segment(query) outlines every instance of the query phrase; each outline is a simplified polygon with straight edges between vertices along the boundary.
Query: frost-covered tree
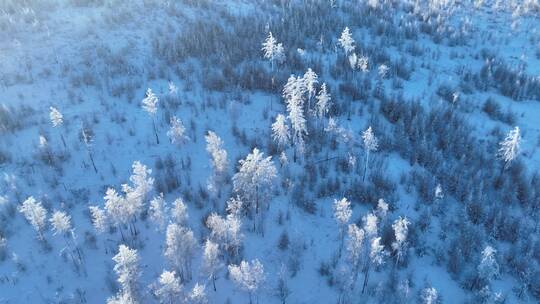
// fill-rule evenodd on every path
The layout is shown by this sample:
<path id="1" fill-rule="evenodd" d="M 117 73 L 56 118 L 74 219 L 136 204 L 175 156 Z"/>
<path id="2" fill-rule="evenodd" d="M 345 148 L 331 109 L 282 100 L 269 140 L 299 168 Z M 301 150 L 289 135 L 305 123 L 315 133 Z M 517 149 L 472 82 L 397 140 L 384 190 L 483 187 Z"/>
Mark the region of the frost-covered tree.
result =
<path id="1" fill-rule="evenodd" d="M 369 160 L 370 153 L 378 150 L 378 140 L 374 134 L 372 130 L 371 125 L 368 129 L 364 131 L 362 135 L 363 143 L 365 151 L 365 163 L 363 177 L 363 181 L 365 181 Z"/>
<path id="2" fill-rule="evenodd" d="M 387 75 L 389 70 L 388 66 L 384 64 L 381 64 L 378 69 L 378 74 L 380 78 L 381 79 L 382 79 L 386 78 Z"/>
<path id="3" fill-rule="evenodd" d="M 47 221 L 47 210 L 43 207 L 41 202 L 37 201 L 32 195 L 25 200 L 19 208 L 19 212 L 21 212 L 25 218 L 33 227 L 36 231 L 40 240 L 44 240 L 44 236 L 43 233 L 46 227 Z"/>
<path id="4" fill-rule="evenodd" d="M 504 140 L 499 143 L 500 147 L 498 151 L 499 153 L 499 157 L 504 161 L 504 165 L 503 170 L 507 167 L 507 165 L 511 162 L 518 156 L 520 152 L 521 140 L 520 130 L 517 126 L 512 130 L 510 131 Z"/>
<path id="5" fill-rule="evenodd" d="M 365 239 L 363 251 L 363 261 L 364 281 L 362 290 L 362 294 L 364 292 L 368 282 L 370 270 L 373 266 L 379 266 L 382 262 L 382 258 L 385 253 L 382 246 L 380 244 L 380 238 L 377 237 L 378 231 L 378 217 L 374 213 L 370 213 L 363 217 L 363 227 Z"/>
<path id="6" fill-rule="evenodd" d="M 442 187 L 440 183 L 436 186 L 435 190 L 435 194 L 434 195 L 436 200 L 442 200 L 444 197 L 444 195 Z"/>
<path id="7" fill-rule="evenodd" d="M 347 55 L 355 50 L 355 42 L 350 31 L 348 27 L 345 27 L 345 28 L 341 34 L 340 38 L 338 40 L 341 46 L 344 50 Z"/>
<path id="8" fill-rule="evenodd" d="M 386 256 L 386 252 L 384 251 L 384 247 L 381 243 L 381 237 L 375 237 L 370 240 L 369 259 L 365 273 L 365 274 L 362 292 L 363 294 L 367 286 L 369 278 L 369 275 L 371 267 L 378 267 L 384 263 L 384 257 Z"/>
<path id="9" fill-rule="evenodd" d="M 308 68 L 303 77 L 304 83 L 305 88 L 308 96 L 308 109 L 311 109 L 311 99 L 315 96 L 316 90 L 316 86 L 318 82 L 318 75 L 310 68 Z"/>
<path id="10" fill-rule="evenodd" d="M 264 154 L 254 147 L 252 153 L 248 154 L 245 159 L 239 161 L 239 170 L 233 177 L 233 186 L 234 190 L 242 199 L 242 201 L 247 203 L 255 212 L 257 214 L 261 213 L 261 230 L 262 228 L 262 221 L 263 219 L 261 209 L 264 211 L 271 194 L 277 175 L 277 170 L 272 161 L 272 157 L 264 157 Z"/>
<path id="11" fill-rule="evenodd" d="M 292 141 L 295 147 L 294 160 L 296 162 L 296 152 L 303 154 L 304 150 L 304 137 L 308 134 L 307 129 L 306 120 L 304 114 L 304 93 L 306 92 L 305 83 L 303 78 L 291 75 L 283 89 L 283 97 L 284 97 L 288 114 L 288 118 L 291 123 L 292 131 Z"/>
<path id="12" fill-rule="evenodd" d="M 355 224 L 350 224 L 348 227 L 348 236 L 346 249 L 348 254 L 347 258 L 350 263 L 350 267 L 352 275 L 352 288 L 354 289 L 355 284 L 360 270 L 362 266 L 363 250 L 364 246 L 365 234 L 364 230 L 360 228 Z"/>
<path id="13" fill-rule="evenodd" d="M 421 296 L 422 304 L 437 304 L 438 302 L 438 297 L 439 299 L 438 293 L 436 289 L 432 287 L 428 287 L 424 289 L 423 289 L 421 293 Z"/>
<path id="14" fill-rule="evenodd" d="M 285 304 L 287 299 L 290 295 L 291 291 L 288 285 L 287 278 L 288 275 L 286 266 L 283 263 L 278 274 L 277 286 L 275 290 L 277 296 L 280 300 L 282 304 Z"/>
<path id="15" fill-rule="evenodd" d="M 363 217 L 364 229 L 366 233 L 369 238 L 372 238 L 376 236 L 378 232 L 378 218 L 375 214 L 371 213 L 370 213 Z"/>
<path id="16" fill-rule="evenodd" d="M 345 197 L 340 200 L 334 199 L 333 208 L 334 213 L 334 217 L 339 226 L 339 230 L 340 246 L 339 251 L 341 255 L 341 251 L 345 234 L 345 230 L 350 219 L 352 215 L 352 211 L 350 206 L 350 202 Z"/>
<path id="17" fill-rule="evenodd" d="M 147 168 L 147 167 L 138 161 L 135 161 L 132 166 L 132 170 L 133 172 L 129 179 L 132 185 L 126 184 L 122 184 L 122 190 L 125 194 L 124 198 L 120 200 L 121 206 L 120 206 L 126 218 L 126 224 L 128 221 L 131 225 L 131 232 L 133 236 L 138 234 L 135 224 L 137 218 L 143 210 L 144 203 L 149 193 L 153 191 L 154 180 L 151 176 L 152 170 Z"/>
<path id="18" fill-rule="evenodd" d="M 173 206 L 171 210 L 171 217 L 176 224 L 180 225 L 184 225 L 186 224 L 189 217 L 188 211 L 186 205 L 181 198 L 177 198 L 173 203 Z"/>
<path id="19" fill-rule="evenodd" d="M 173 116 L 170 120 L 170 127 L 168 131 L 167 130 L 167 135 L 169 138 L 172 144 L 180 145 L 186 142 L 189 138 L 186 134 L 186 130 L 180 118 Z"/>
<path id="20" fill-rule="evenodd" d="M 174 223 L 167 225 L 165 250 L 164 255 L 172 266 L 177 270 L 182 281 L 187 281 L 191 280 L 191 265 L 197 244 L 197 242 L 192 231 L 186 227 L 182 227 Z"/>
<path id="21" fill-rule="evenodd" d="M 57 127 L 62 125 L 63 123 L 63 116 L 57 108 L 51 106 L 50 109 L 50 119 L 53 126 L 53 127 Z"/>
<path id="22" fill-rule="evenodd" d="M 109 223 L 107 215 L 105 211 L 97 206 L 90 206 L 89 208 L 92 220 L 92 223 L 94 227 L 98 233 L 102 233 L 106 231 L 109 227 Z"/>
<path id="23" fill-rule="evenodd" d="M 288 159 L 284 151 L 282 151 L 280 155 L 279 162 L 280 160 L 280 164 L 282 168 L 286 166 L 288 163 Z"/>
<path id="24" fill-rule="evenodd" d="M 140 210 L 149 193 L 152 192 L 154 184 L 154 178 L 151 178 L 152 170 L 147 168 L 146 166 L 138 161 L 134 161 L 132 165 L 132 174 L 129 179 L 132 184 L 131 186 L 127 184 L 122 184 L 122 189 L 125 194 L 128 201 L 129 207 L 133 209 L 132 212 L 137 214 L 140 213 Z"/>
<path id="25" fill-rule="evenodd" d="M 107 304 L 135 304 L 140 303 L 134 299 L 132 299 L 129 295 L 121 293 L 120 293 L 115 296 L 107 299 Z"/>
<path id="26" fill-rule="evenodd" d="M 208 304 L 208 300 L 205 289 L 205 286 L 200 284 L 197 282 L 189 294 L 187 298 L 187 302 L 190 304 Z"/>
<path id="27" fill-rule="evenodd" d="M 480 263 L 477 268 L 479 277 L 484 280 L 488 283 L 494 278 L 498 276 L 499 272 L 499 266 L 495 258 L 496 250 L 492 247 L 488 245 L 483 249 Z"/>
<path id="28" fill-rule="evenodd" d="M 323 83 L 316 97 L 317 101 L 316 106 L 316 112 L 319 119 L 321 119 L 326 115 L 327 115 L 331 106 L 331 95 L 327 92 L 327 88 L 326 83 Z"/>
<path id="29" fill-rule="evenodd" d="M 163 193 L 160 193 L 160 195 L 155 197 L 151 200 L 148 212 L 149 214 L 150 220 L 156 224 L 157 228 L 161 231 L 165 226 L 166 219 L 167 209 L 166 203 L 163 196 Z"/>
<path id="30" fill-rule="evenodd" d="M 272 125 L 272 136 L 273 140 L 277 143 L 279 147 L 283 148 L 287 146 L 289 142 L 290 136 L 289 126 L 288 125 L 286 121 L 286 117 L 282 114 L 278 114 L 276 117 L 275 121 Z"/>
<path id="31" fill-rule="evenodd" d="M 270 61 L 272 72 L 274 69 L 274 62 L 281 62 L 284 58 L 284 49 L 282 43 L 278 43 L 271 32 L 270 31 L 266 39 L 262 44 L 262 50 L 264 53 L 264 58 L 268 59 Z"/>
<path id="32" fill-rule="evenodd" d="M 395 236 L 395 240 L 392 244 L 392 249 L 394 250 L 396 258 L 396 265 L 398 265 L 401 260 L 406 253 L 407 245 L 408 227 L 410 223 L 407 218 L 399 217 L 399 219 L 395 220 L 392 226 Z"/>
<path id="33" fill-rule="evenodd" d="M 173 271 L 163 271 L 158 280 L 158 288 L 153 292 L 158 299 L 160 304 L 177 304 L 181 303 L 182 284 L 180 282 L 179 278 L 176 277 L 176 273 Z"/>
<path id="34" fill-rule="evenodd" d="M 46 159 L 50 166 L 51 165 L 52 165 L 54 159 L 50 148 L 49 147 L 49 143 L 47 142 L 47 138 L 44 137 L 46 136 L 40 135 L 39 136 L 39 142 L 38 146 L 41 153 L 43 153 L 43 154 L 42 158 Z"/>
<path id="35" fill-rule="evenodd" d="M 178 93 L 178 87 L 171 81 L 169 81 L 168 85 L 169 95 L 174 96 L 176 96 Z"/>
<path id="36" fill-rule="evenodd" d="M 208 180 L 208 189 L 212 192 L 217 193 L 221 184 L 225 182 L 228 166 L 228 162 L 227 153 L 223 146 L 223 142 L 217 134 L 212 131 L 208 131 L 207 135 L 205 137 L 207 143 L 206 150 L 210 154 L 211 158 L 211 164 L 213 169 L 213 173 L 212 177 Z"/>
<path id="37" fill-rule="evenodd" d="M 375 212 L 377 216 L 381 221 L 383 224 L 385 220 L 388 213 L 389 207 L 388 203 L 383 199 L 382 198 L 378 200 L 378 202 L 377 207 Z"/>
<path id="38" fill-rule="evenodd" d="M 59 234 L 63 236 L 65 236 L 71 234 L 72 232 L 71 217 L 64 212 L 62 211 L 55 211 L 49 220 L 51 224 L 53 232 L 53 236 Z"/>
<path id="39" fill-rule="evenodd" d="M 86 148 L 88 154 L 94 169 L 95 173 L 98 173 L 98 171 L 93 157 L 92 148 L 93 134 L 92 136 L 91 130 L 83 125 L 81 129 L 81 136 Z"/>
<path id="40" fill-rule="evenodd" d="M 237 212 L 231 212 L 224 218 L 214 213 L 209 216 L 206 223 L 211 232 L 210 237 L 212 241 L 218 243 L 223 249 L 223 251 L 234 257 L 238 257 L 238 252 L 244 235 L 241 232 L 241 220 L 239 217 L 239 211 Z"/>
<path id="41" fill-rule="evenodd" d="M 114 270 L 118 277 L 117 280 L 122 288 L 116 296 L 116 302 L 107 302 L 110 303 L 138 303 L 138 280 L 141 274 L 139 263 L 140 258 L 139 257 L 136 249 L 131 249 L 124 245 L 120 245 L 118 253 L 112 258 L 115 263 Z M 119 299 L 124 299 L 128 302 L 123 302 Z"/>
<path id="42" fill-rule="evenodd" d="M 141 101 L 141 105 L 144 111 L 148 113 L 152 120 L 153 127 L 156 139 L 156 143 L 159 144 L 159 139 L 155 122 L 155 116 L 157 112 L 158 102 L 158 97 L 154 94 L 150 88 L 148 88 L 146 92 L 146 94 L 145 98 Z"/>
<path id="43" fill-rule="evenodd" d="M 56 108 L 51 106 L 49 115 L 51 122 L 52 126 L 55 128 L 59 127 L 63 125 L 63 116 L 60 111 Z M 66 143 L 62 133 L 60 132 L 61 139 L 65 149 L 66 147 Z"/>
<path id="44" fill-rule="evenodd" d="M 365 56 L 359 56 L 356 63 L 358 70 L 359 68 L 361 72 L 366 73 L 369 71 L 369 58 Z"/>
<path id="45" fill-rule="evenodd" d="M 118 194 L 116 190 L 112 188 L 108 188 L 104 197 L 105 203 L 105 210 L 107 214 L 107 218 L 110 219 L 112 224 L 119 229 L 122 239 L 125 240 L 125 237 L 123 233 L 123 226 L 127 224 L 130 218 L 130 215 L 127 210 L 125 200 L 122 196 Z"/>
<path id="46" fill-rule="evenodd" d="M 206 240 L 203 250 L 202 272 L 207 276 L 209 280 L 211 280 L 213 285 L 214 291 L 216 291 L 216 287 L 215 283 L 217 274 L 223 265 L 219 259 L 219 244 L 215 243 L 210 240 Z"/>
<path id="47" fill-rule="evenodd" d="M 258 290 L 261 286 L 265 279 L 264 268 L 257 258 L 249 262 L 243 261 L 238 265 L 229 265 L 228 268 L 231 280 L 233 281 L 238 288 L 247 292 L 249 296 L 250 303 L 254 302 L 253 301 L 253 295 L 256 295 Z"/>

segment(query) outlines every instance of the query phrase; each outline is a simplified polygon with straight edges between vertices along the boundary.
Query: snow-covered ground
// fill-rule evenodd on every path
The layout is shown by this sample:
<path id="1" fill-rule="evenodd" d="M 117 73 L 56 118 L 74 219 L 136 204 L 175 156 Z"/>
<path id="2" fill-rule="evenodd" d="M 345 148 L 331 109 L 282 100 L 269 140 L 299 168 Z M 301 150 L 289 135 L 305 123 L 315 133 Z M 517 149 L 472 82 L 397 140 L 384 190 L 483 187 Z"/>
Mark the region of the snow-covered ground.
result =
<path id="1" fill-rule="evenodd" d="M 495 1 L 389 1 L 287 1 L 197 0 L 171 1 L 145 0 L 0 0 L 0 303 L 104 303 L 116 295 L 126 297 L 114 303 L 200 303 L 192 289 L 203 284 L 207 303 L 414 303 L 536 303 L 540 298 L 539 180 L 536 172 L 540 167 L 540 5 L 534 0 L 499 3 Z M 165 257 L 168 224 L 176 222 L 192 231 L 196 244 L 192 256 L 177 254 L 191 262 L 192 278 L 179 277 L 182 270 Z M 246 180 L 263 180 L 260 187 L 234 187 L 240 177 L 241 162 L 255 148 L 271 158 L 277 177 L 265 185 L 270 171 Z M 206 222 L 212 213 L 242 221 L 239 251 L 225 250 L 226 244 Z M 118 280 L 114 258 L 122 244 L 137 251 L 140 276 L 127 283 Z M 286 115 L 288 128 L 294 133 L 299 114 L 307 119 L 304 150 L 294 135 L 279 146 L 271 129 L 278 114 Z M 234 277 L 234 263 L 257 260 L 264 266 L 264 281 L 257 283 L 253 272 L 244 277 L 252 288 L 251 296 Z M 281 96 L 291 74 L 302 77 L 309 67 L 319 75 L 314 94 L 293 90 Z M 27 216 L 20 209 L 31 195 L 48 211 L 41 239 Z M 183 287 L 170 301 L 159 297 L 158 280 L 164 270 L 174 270 Z M 208 238 L 220 245 L 215 288 L 204 268 L 204 244 Z M 499 156 L 499 144 L 516 125 L 520 131 L 519 150 L 506 164 Z M 120 200 L 120 214 L 133 206 L 134 216 L 118 225 L 104 195 L 109 187 L 127 198 Z M 213 157 L 204 137 L 211 131 L 221 138 L 227 163 L 222 173 L 216 167 L 224 161 Z M 357 279 L 351 249 L 350 223 L 364 229 Z M 151 170 L 152 187 L 144 192 L 131 177 L 136 160 Z M 151 200 L 162 192 L 166 203 L 163 228 L 152 221 Z M 73 233 L 54 233 L 57 223 L 49 221 L 56 210 L 70 215 Z M 270 32 L 283 47 L 282 57 L 271 60 L 261 49 Z M 351 215 L 344 221 L 342 239 L 334 203 L 345 197 L 350 201 Z M 321 118 L 315 115 L 322 82 L 327 84 L 332 104 Z M 99 232 L 88 207 L 97 206 L 106 211 L 109 222 L 104 232 Z M 183 122 L 185 141 L 172 143 L 169 126 L 173 115 Z M 409 221 L 402 252 L 393 247 L 400 233 L 392 225 L 402 216 Z M 189 216 L 186 222 L 176 221 L 171 212 L 175 199 L 184 200 Z M 150 87 L 158 99 L 156 114 L 151 116 L 141 105 Z M 367 154 L 365 131 L 371 126 L 379 144 Z M 345 27 L 349 27 L 355 50 L 346 53 L 342 40 Z M 238 197 L 244 205 L 238 215 L 226 209 L 228 199 Z M 370 213 L 377 215 L 378 227 L 372 235 L 364 219 Z M 379 237 L 384 250 L 379 266 L 372 241 Z M 367 69 L 351 65 L 351 54 L 368 60 Z M 62 114 L 62 122 L 54 127 L 51 106 Z M 377 206 L 380 198 L 390 205 L 386 216 Z M 123 192 L 123 183 L 135 188 Z"/>

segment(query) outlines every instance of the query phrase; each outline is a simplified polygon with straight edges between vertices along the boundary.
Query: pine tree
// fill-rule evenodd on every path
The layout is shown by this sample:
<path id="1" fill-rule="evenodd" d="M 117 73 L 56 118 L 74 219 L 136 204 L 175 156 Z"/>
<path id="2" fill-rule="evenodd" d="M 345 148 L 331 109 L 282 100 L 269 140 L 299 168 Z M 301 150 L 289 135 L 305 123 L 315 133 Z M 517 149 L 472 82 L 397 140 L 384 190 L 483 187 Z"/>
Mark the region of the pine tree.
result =
<path id="1" fill-rule="evenodd" d="M 220 187 L 225 181 L 227 173 L 228 166 L 228 162 L 227 153 L 223 146 L 223 142 L 217 134 L 212 131 L 208 131 L 208 133 L 205 137 L 207 143 L 206 150 L 210 154 L 211 158 L 211 164 L 213 169 L 213 173 L 212 177 L 208 180 L 208 189 L 212 192 L 217 193 Z"/>
<path id="2" fill-rule="evenodd" d="M 152 119 L 152 122 L 157 144 L 159 144 L 159 139 L 155 122 L 155 116 L 157 112 L 158 102 L 158 97 L 154 94 L 150 88 L 148 88 L 146 92 L 146 97 L 142 100 L 141 105 L 144 111 L 146 111 Z"/>
<path id="3" fill-rule="evenodd" d="M 276 39 L 273 37 L 272 32 L 269 32 L 268 36 L 264 42 L 262 44 L 262 50 L 264 53 L 264 58 L 269 59 L 271 66 L 272 72 L 274 69 L 274 62 L 278 61 L 279 62 L 283 60 L 284 56 L 284 49 L 282 43 L 278 43 Z"/>
<path id="4" fill-rule="evenodd" d="M 181 303 L 182 284 L 181 284 L 174 271 L 163 271 L 158 280 L 159 287 L 154 292 L 156 296 L 161 304 L 177 304 Z"/>
<path id="5" fill-rule="evenodd" d="M 118 277 L 117 281 L 119 282 L 121 289 L 116 297 L 118 303 L 138 303 L 138 280 L 141 274 L 139 263 L 139 257 L 137 251 L 124 245 L 120 245 L 118 253 L 112 258 L 115 263 L 114 270 Z M 129 302 L 122 302 L 117 299 L 125 299 Z"/>
<path id="6" fill-rule="evenodd" d="M 346 55 L 356 50 L 354 44 L 355 42 L 348 27 L 345 27 L 345 28 L 342 33 L 340 38 L 338 40 L 341 46 L 344 50 Z"/>
<path id="7" fill-rule="evenodd" d="M 49 220 L 51 224 L 53 232 L 53 235 L 58 235 L 56 234 L 65 235 L 70 234 L 72 231 L 71 221 L 71 217 L 64 212 L 60 211 L 55 211 Z"/>
<path id="8" fill-rule="evenodd" d="M 35 199 L 32 195 L 25 200 L 19 208 L 19 212 L 21 212 L 28 222 L 33 226 L 37 233 L 40 240 L 44 240 L 43 232 L 46 227 L 47 213 L 46 209 L 42 206 L 41 202 L 35 200 Z"/>
<path id="9" fill-rule="evenodd" d="M 272 136 L 273 140 L 277 143 L 279 147 L 283 148 L 287 146 L 289 142 L 290 136 L 289 126 L 287 125 L 286 118 L 283 114 L 278 114 L 275 121 L 272 125 Z"/>
<path id="10" fill-rule="evenodd" d="M 345 197 L 340 200 L 335 199 L 333 204 L 334 216 L 338 224 L 339 228 L 339 236 L 340 240 L 339 255 L 341 255 L 341 251 L 343 246 L 343 242 L 345 234 L 345 230 L 352 214 L 352 211 L 350 207 L 350 203 Z"/>
<path id="11" fill-rule="evenodd" d="M 364 229 L 366 233 L 369 238 L 372 238 L 376 236 L 378 232 L 378 218 L 375 214 L 371 213 L 370 213 L 363 217 L 364 227 Z"/>
<path id="12" fill-rule="evenodd" d="M 148 211 L 151 222 L 152 221 L 155 223 L 159 231 L 162 231 L 165 226 L 166 216 L 167 212 L 167 208 L 166 203 L 163 196 L 163 193 L 160 193 L 160 195 L 153 198 L 150 202 L 149 210 Z"/>
<path id="13" fill-rule="evenodd" d="M 318 82 L 318 75 L 310 68 L 308 68 L 303 77 L 304 83 L 308 96 L 308 110 L 312 109 L 311 108 L 311 99 L 315 96 L 316 90 L 315 86 Z"/>
<path id="14" fill-rule="evenodd" d="M 294 160 L 296 162 L 296 151 L 303 155 L 304 149 L 304 137 L 308 134 L 307 129 L 306 120 L 304 116 L 304 94 L 306 91 L 305 83 L 303 78 L 291 75 L 283 89 L 283 96 L 287 105 L 288 117 L 292 127 L 292 141 L 295 147 Z"/>
<path id="15" fill-rule="evenodd" d="M 353 278 L 352 287 L 354 289 L 358 274 L 361 269 L 362 263 L 362 256 L 364 245 L 365 234 L 364 230 L 360 228 L 355 224 L 350 224 L 348 230 L 348 239 L 346 248 L 348 253 L 348 259 L 350 263 L 351 267 L 352 277 Z"/>
<path id="16" fill-rule="evenodd" d="M 504 162 L 503 172 L 510 162 L 511 162 L 518 156 L 520 152 L 521 140 L 520 130 L 517 126 L 512 130 L 510 131 L 504 140 L 500 142 L 499 155 Z"/>
<path id="17" fill-rule="evenodd" d="M 368 57 L 364 56 L 359 56 L 356 63 L 357 64 L 357 68 L 359 68 L 363 73 L 367 73 L 369 70 L 369 61 Z"/>
<path id="18" fill-rule="evenodd" d="M 384 257 L 386 256 L 386 252 L 384 250 L 384 246 L 380 244 L 382 239 L 379 237 L 373 237 L 369 243 L 370 244 L 369 253 L 369 260 L 367 263 L 367 267 L 365 270 L 365 274 L 363 286 L 362 291 L 362 295 L 367 287 L 369 277 L 370 269 L 373 267 L 378 267 L 384 263 Z"/>
<path id="19" fill-rule="evenodd" d="M 189 304 L 208 304 L 208 301 L 205 289 L 205 286 L 200 284 L 197 282 L 194 286 L 189 295 L 187 300 Z"/>
<path id="20" fill-rule="evenodd" d="M 152 171 L 138 161 L 135 161 L 132 166 L 133 172 L 129 179 L 132 185 L 127 184 L 123 184 L 122 189 L 125 194 L 125 198 L 123 200 L 123 212 L 124 212 L 128 222 L 130 222 L 130 227 L 132 235 L 136 236 L 138 233 L 135 224 L 137 218 L 141 213 L 148 194 L 153 191 L 154 179 L 150 176 Z"/>
<path id="21" fill-rule="evenodd" d="M 238 265 L 229 265 L 228 268 L 230 277 L 237 287 L 247 292 L 249 296 L 250 303 L 254 302 L 253 301 L 253 295 L 257 293 L 258 290 L 261 286 L 265 279 L 264 270 L 263 265 L 259 262 L 260 261 L 256 259 L 249 262 L 243 261 Z"/>
<path id="22" fill-rule="evenodd" d="M 92 219 L 92 223 L 94 227 L 98 233 L 102 233 L 106 231 L 109 227 L 109 224 L 106 212 L 102 209 L 97 206 L 90 206 L 89 208 L 91 215 Z"/>
<path id="23" fill-rule="evenodd" d="M 378 74 L 381 80 L 386 78 L 387 75 L 389 70 L 388 66 L 384 64 L 381 64 L 378 69 Z"/>
<path id="24" fill-rule="evenodd" d="M 428 287 L 424 289 L 423 289 L 421 293 L 421 299 L 423 304 L 437 304 L 438 302 L 438 293 L 436 289 L 432 287 Z"/>
<path id="25" fill-rule="evenodd" d="M 121 236 L 123 241 L 125 241 L 125 237 L 123 233 L 123 226 L 127 224 L 129 220 L 129 214 L 126 209 L 126 203 L 124 198 L 120 195 L 112 188 L 108 188 L 104 197 L 105 203 L 105 210 L 107 214 L 107 218 L 111 220 L 112 224 L 119 229 Z"/>
<path id="26" fill-rule="evenodd" d="M 88 154 L 94 169 L 95 173 L 98 173 L 98 171 L 94 161 L 92 150 L 92 143 L 93 139 L 90 130 L 83 125 L 81 129 L 81 136 L 85 145 Z"/>
<path id="27" fill-rule="evenodd" d="M 171 210 L 171 217 L 175 223 L 182 226 L 186 224 L 189 217 L 187 207 L 186 205 L 181 198 L 177 198 L 173 203 L 173 207 Z"/>
<path id="28" fill-rule="evenodd" d="M 260 227 L 262 231 L 263 212 L 270 197 L 277 175 L 277 170 L 273 164 L 272 157 L 266 157 L 256 148 L 254 148 L 252 153 L 248 154 L 245 159 L 239 161 L 240 169 L 233 177 L 233 187 L 235 192 L 239 194 L 243 201 L 248 203 L 250 207 L 254 210 L 257 215 L 260 213 L 260 217 L 261 223 Z"/>
<path id="29" fill-rule="evenodd" d="M 206 225 L 211 230 L 210 239 L 214 242 L 218 243 L 223 249 L 223 251 L 234 257 L 238 257 L 238 252 L 244 235 L 241 232 L 241 225 L 242 223 L 239 217 L 239 212 L 231 212 L 224 218 L 214 213 L 213 213 L 207 218 Z"/>
<path id="30" fill-rule="evenodd" d="M 180 277 L 183 282 L 191 280 L 191 264 L 197 244 L 193 233 L 190 229 L 174 224 L 168 224 L 166 232 L 166 237 L 165 256 L 169 262 L 178 272 Z"/>
<path id="31" fill-rule="evenodd" d="M 363 294 L 368 283 L 370 270 L 373 266 L 377 266 L 382 264 L 383 258 L 385 254 L 383 250 L 383 246 L 380 245 L 381 238 L 377 237 L 378 231 L 378 219 L 376 215 L 372 213 L 370 213 L 363 217 L 364 224 L 363 229 L 367 240 L 364 244 L 363 254 L 364 264 L 364 281 L 362 291 Z"/>
<path id="32" fill-rule="evenodd" d="M 382 199 L 382 198 L 378 200 L 377 208 L 376 209 L 376 214 L 377 216 L 381 221 L 384 224 L 386 217 L 388 213 L 389 207 L 388 203 L 386 203 L 384 199 Z"/>
<path id="33" fill-rule="evenodd" d="M 172 116 L 170 120 L 170 128 L 167 132 L 167 136 L 168 136 L 172 144 L 181 145 L 186 142 L 190 138 L 185 134 L 186 130 L 180 118 L 175 117 L 177 116 Z"/>
<path id="34" fill-rule="evenodd" d="M 407 249 L 406 244 L 408 233 L 408 227 L 410 223 L 407 218 L 400 217 L 399 219 L 395 220 L 392 226 L 395 236 L 395 242 L 392 243 L 392 248 L 395 252 L 396 256 L 396 264 L 397 266 L 405 254 Z"/>
<path id="35" fill-rule="evenodd" d="M 321 119 L 326 115 L 327 115 L 331 106 L 331 97 L 329 93 L 327 92 L 327 88 L 326 83 L 323 83 L 316 97 L 317 101 L 316 106 L 317 111 L 316 112 L 319 119 Z"/>
<path id="36" fill-rule="evenodd" d="M 365 181 L 369 160 L 370 152 L 375 151 L 377 151 L 378 147 L 378 140 L 373 133 L 371 126 L 365 131 L 364 130 L 362 137 L 365 150 L 365 164 L 363 177 L 363 181 Z"/>
<path id="37" fill-rule="evenodd" d="M 169 95 L 174 96 L 176 96 L 178 93 L 178 87 L 171 81 L 169 81 L 168 85 Z"/>
<path id="38" fill-rule="evenodd" d="M 206 274 L 208 278 L 212 281 L 214 291 L 216 291 L 216 287 L 215 283 L 216 279 L 216 275 L 222 266 L 221 262 L 219 260 L 219 248 L 218 244 L 213 242 L 210 240 L 206 240 L 205 245 L 204 243 L 203 253 L 202 272 Z"/>
<path id="39" fill-rule="evenodd" d="M 71 222 L 71 217 L 66 213 L 62 211 L 55 211 L 49 220 L 51 224 L 53 232 L 53 235 L 60 235 L 63 237 L 66 244 L 66 248 L 72 260 L 76 267 L 80 264 L 82 260 L 81 253 L 79 249 L 75 243 L 75 234 Z M 74 254 L 74 251 L 76 251 L 78 259 Z"/>
<path id="40" fill-rule="evenodd" d="M 53 126 L 53 127 L 57 127 L 62 125 L 63 123 L 63 116 L 58 109 L 54 107 L 50 107 L 50 119 Z"/>
<path id="41" fill-rule="evenodd" d="M 488 245 L 483 249 L 482 254 L 481 261 L 477 268 L 479 277 L 484 280 L 488 283 L 494 278 L 498 276 L 499 272 L 499 266 L 496 260 L 495 255 L 497 251 L 492 247 Z"/>
<path id="42" fill-rule="evenodd" d="M 63 116 L 60 111 L 56 108 L 51 106 L 50 109 L 50 119 L 53 126 L 55 128 L 59 127 L 63 125 Z M 65 149 L 67 146 L 65 140 L 62 133 L 60 132 L 61 139 L 64 147 Z"/>

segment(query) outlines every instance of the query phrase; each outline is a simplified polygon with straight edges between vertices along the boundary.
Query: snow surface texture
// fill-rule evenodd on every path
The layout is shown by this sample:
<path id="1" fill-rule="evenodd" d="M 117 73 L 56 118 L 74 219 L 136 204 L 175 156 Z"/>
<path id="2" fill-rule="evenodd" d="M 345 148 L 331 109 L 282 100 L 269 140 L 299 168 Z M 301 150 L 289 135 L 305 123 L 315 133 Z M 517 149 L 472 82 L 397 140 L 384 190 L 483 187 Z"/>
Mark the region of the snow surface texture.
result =
<path id="1" fill-rule="evenodd" d="M 194 0 L 2 0 L 0 10 L 0 303 L 367 303 L 538 303 L 540 296 L 540 150 L 540 6 L 537 0 L 510 1 L 400 0 L 228 1 Z"/>

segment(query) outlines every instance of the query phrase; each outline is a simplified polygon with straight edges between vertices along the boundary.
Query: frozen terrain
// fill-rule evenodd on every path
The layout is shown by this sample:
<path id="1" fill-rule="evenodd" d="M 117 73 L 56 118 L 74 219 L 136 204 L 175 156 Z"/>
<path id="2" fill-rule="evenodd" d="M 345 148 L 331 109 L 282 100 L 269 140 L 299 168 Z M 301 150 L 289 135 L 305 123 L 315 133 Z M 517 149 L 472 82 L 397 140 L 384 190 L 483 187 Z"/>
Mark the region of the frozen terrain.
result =
<path id="1" fill-rule="evenodd" d="M 0 0 L 0 303 L 504 303 L 539 303 L 540 295 L 540 7 L 538 0 L 492 1 L 422 0 L 177 0 Z"/>

